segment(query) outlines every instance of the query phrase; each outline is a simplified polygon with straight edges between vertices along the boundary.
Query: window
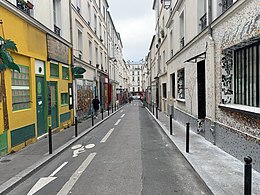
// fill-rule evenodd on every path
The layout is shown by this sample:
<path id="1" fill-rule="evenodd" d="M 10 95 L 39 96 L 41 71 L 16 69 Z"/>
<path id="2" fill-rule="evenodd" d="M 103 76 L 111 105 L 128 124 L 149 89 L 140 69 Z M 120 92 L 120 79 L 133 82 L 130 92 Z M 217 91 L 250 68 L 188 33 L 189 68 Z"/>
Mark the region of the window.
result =
<path id="1" fill-rule="evenodd" d="M 95 48 L 95 52 L 96 60 L 96 64 L 99 64 L 99 61 L 98 58 L 99 60 L 98 55 L 98 48 Z"/>
<path id="2" fill-rule="evenodd" d="M 62 79 L 67 80 L 69 80 L 70 79 L 69 68 L 70 67 L 62 66 Z"/>
<path id="3" fill-rule="evenodd" d="M 171 87 L 172 97 L 175 98 L 175 73 L 171 74 Z"/>
<path id="4" fill-rule="evenodd" d="M 132 77 L 132 81 L 136 80 L 134 78 L 134 77 Z"/>
<path id="5" fill-rule="evenodd" d="M 133 93 L 135 91 L 135 87 L 133 87 Z"/>
<path id="6" fill-rule="evenodd" d="M 58 0 L 53 0 L 53 15 L 54 19 L 53 17 L 54 21 L 54 33 L 60 36 L 61 34 L 60 23 L 61 25 L 61 2 Z"/>
<path id="7" fill-rule="evenodd" d="M 138 70 L 138 75 L 140 75 L 139 71 Z"/>
<path id="8" fill-rule="evenodd" d="M 12 71 L 12 105 L 13 111 L 14 111 L 31 108 L 30 107 L 30 84 L 29 71 L 29 67 L 20 65 L 20 73 L 16 71 Z"/>
<path id="9" fill-rule="evenodd" d="M 140 81 L 140 77 L 138 77 L 138 81 Z"/>
<path id="10" fill-rule="evenodd" d="M 184 23 L 185 25 L 184 20 L 184 11 L 183 11 L 180 16 L 179 21 L 180 19 L 180 48 L 183 48 L 185 43 L 184 42 Z"/>
<path id="11" fill-rule="evenodd" d="M 89 59 L 89 64 L 93 63 L 92 62 L 92 43 L 93 42 L 89 41 L 89 52 L 88 53 L 89 57 L 88 55 Z"/>
<path id="12" fill-rule="evenodd" d="M 98 15 L 94 14 L 94 32 L 97 33 L 97 16 Z"/>
<path id="13" fill-rule="evenodd" d="M 87 23 L 88 21 L 88 26 L 92 25 L 91 24 L 91 7 L 88 1 L 87 8 L 87 21 L 88 19 Z"/>
<path id="14" fill-rule="evenodd" d="M 83 50 L 83 39 L 82 30 L 78 28 L 77 32 L 78 38 L 78 55 L 79 59 L 83 59 L 82 58 L 83 52 L 82 54 Z"/>
<path id="15" fill-rule="evenodd" d="M 134 75 L 134 71 L 132 71 L 132 75 Z"/>
<path id="16" fill-rule="evenodd" d="M 69 93 L 61 93 L 61 105 L 64 106 L 68 105 L 68 99 L 69 101 L 68 94 Z"/>
<path id="17" fill-rule="evenodd" d="M 234 103 L 244 105 L 258 107 L 260 107 L 259 96 L 260 98 L 260 71 L 259 62 L 260 54 L 259 50 L 260 42 L 257 43 L 249 46 L 248 47 L 239 49 L 234 51 Z"/>
<path id="18" fill-rule="evenodd" d="M 76 8 L 79 14 L 80 13 L 81 15 L 81 0 L 76 0 Z"/>
<path id="19" fill-rule="evenodd" d="M 167 98 L 167 92 L 166 83 L 164 83 L 162 84 L 163 92 L 163 98 Z"/>
<path id="20" fill-rule="evenodd" d="M 138 92 L 140 92 L 140 87 L 138 87 Z"/>
<path id="21" fill-rule="evenodd" d="M 180 70 L 179 69 L 177 73 L 177 77 L 178 93 L 178 98 L 181 99 L 185 99 L 185 73 L 184 68 Z"/>
<path id="22" fill-rule="evenodd" d="M 50 77 L 60 78 L 59 77 L 59 65 L 51 62 L 50 65 Z"/>

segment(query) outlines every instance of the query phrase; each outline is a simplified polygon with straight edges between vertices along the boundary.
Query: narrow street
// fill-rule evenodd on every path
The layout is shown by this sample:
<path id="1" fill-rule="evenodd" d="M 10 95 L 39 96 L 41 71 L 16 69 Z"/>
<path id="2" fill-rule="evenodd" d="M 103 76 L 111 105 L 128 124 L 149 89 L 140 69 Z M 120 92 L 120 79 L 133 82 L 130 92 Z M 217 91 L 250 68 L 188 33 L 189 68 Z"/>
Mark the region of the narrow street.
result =
<path id="1" fill-rule="evenodd" d="M 154 121 L 139 101 L 134 101 L 127 105 L 110 118 L 81 139 L 48 164 L 7 194 L 40 194 L 44 195 L 61 194 L 75 194 L 80 195 L 91 194 L 131 194 L 135 195 L 140 194 L 148 195 L 159 194 L 208 194 L 212 194 L 204 183 L 177 149 Z"/>

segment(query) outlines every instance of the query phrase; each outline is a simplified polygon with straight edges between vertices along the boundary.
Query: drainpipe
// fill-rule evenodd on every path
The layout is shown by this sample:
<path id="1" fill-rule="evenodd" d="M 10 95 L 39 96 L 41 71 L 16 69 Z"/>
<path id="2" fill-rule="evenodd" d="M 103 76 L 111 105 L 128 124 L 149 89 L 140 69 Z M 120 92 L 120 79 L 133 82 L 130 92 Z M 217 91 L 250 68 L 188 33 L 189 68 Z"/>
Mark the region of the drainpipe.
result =
<path id="1" fill-rule="evenodd" d="M 211 88 L 213 89 L 212 92 L 212 100 L 213 106 L 211 114 L 211 123 L 210 132 L 212 133 L 213 137 L 213 143 L 215 146 L 216 142 L 216 133 L 215 129 L 216 113 L 216 76 L 215 53 L 215 42 L 212 35 L 212 25 L 211 27 L 212 21 L 212 0 L 208 0 L 208 26 L 209 42 L 210 64 L 211 72 L 210 70 L 210 75 L 213 75 L 212 80 Z"/>
<path id="2" fill-rule="evenodd" d="M 72 7 L 71 0 L 69 0 L 69 9 L 70 25 L 70 40 L 72 45 L 71 54 L 71 68 L 75 67 L 74 66 L 74 60 L 73 43 L 73 36 L 72 19 Z M 73 97 L 74 101 L 73 104 L 74 120 L 74 124 L 76 123 L 77 117 L 76 108 L 77 110 L 77 96 L 76 81 L 73 77 L 73 73 L 72 76 L 72 85 Z"/>

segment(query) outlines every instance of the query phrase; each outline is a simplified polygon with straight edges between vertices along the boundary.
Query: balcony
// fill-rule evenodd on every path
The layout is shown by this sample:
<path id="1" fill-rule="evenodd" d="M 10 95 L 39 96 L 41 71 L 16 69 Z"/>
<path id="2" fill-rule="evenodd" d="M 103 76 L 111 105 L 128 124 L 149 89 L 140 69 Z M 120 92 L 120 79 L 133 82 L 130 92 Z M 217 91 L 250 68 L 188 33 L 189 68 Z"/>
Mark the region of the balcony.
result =
<path id="1" fill-rule="evenodd" d="M 54 33 L 59 36 L 60 36 L 60 34 L 61 30 L 58 26 L 54 25 Z"/>
<path id="2" fill-rule="evenodd" d="M 184 46 L 184 38 L 183 36 L 180 40 L 180 48 L 183 48 Z"/>
<path id="3" fill-rule="evenodd" d="M 17 8 L 18 8 L 24 12 L 25 13 L 29 15 L 30 15 L 30 10 L 33 9 L 33 3 L 32 5 L 29 1 L 27 2 L 26 2 L 22 0 L 16 0 L 16 4 Z"/>
<path id="4" fill-rule="evenodd" d="M 207 13 L 205 13 L 200 19 L 200 24 L 199 24 L 201 28 L 201 32 L 203 30 L 207 27 Z"/>
<path id="5" fill-rule="evenodd" d="M 222 4 L 221 2 L 222 8 L 222 12 L 226 11 L 233 3 L 233 0 L 222 0 Z"/>

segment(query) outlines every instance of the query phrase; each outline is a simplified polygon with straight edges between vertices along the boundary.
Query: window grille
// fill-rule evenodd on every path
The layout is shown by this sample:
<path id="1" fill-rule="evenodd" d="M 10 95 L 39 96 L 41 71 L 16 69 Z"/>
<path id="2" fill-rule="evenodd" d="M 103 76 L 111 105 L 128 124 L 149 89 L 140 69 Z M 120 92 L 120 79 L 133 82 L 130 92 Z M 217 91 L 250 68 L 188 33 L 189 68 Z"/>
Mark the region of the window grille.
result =
<path id="1" fill-rule="evenodd" d="M 30 80 L 29 67 L 20 65 L 20 73 L 16 71 L 12 71 L 12 103 L 13 111 L 14 111 L 31 108 L 30 107 Z"/>

